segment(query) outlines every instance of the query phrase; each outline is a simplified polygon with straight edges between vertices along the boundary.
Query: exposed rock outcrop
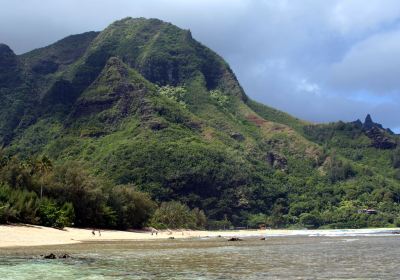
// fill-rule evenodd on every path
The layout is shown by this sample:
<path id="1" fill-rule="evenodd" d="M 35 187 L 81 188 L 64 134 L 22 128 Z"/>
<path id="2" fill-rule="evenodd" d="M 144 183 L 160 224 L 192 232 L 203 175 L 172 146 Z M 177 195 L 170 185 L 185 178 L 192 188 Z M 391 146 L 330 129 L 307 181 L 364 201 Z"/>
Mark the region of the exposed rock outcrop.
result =
<path id="1" fill-rule="evenodd" d="M 365 121 L 362 126 L 362 129 L 367 137 L 371 139 L 372 143 L 371 144 L 372 147 L 379 149 L 392 149 L 396 148 L 397 144 L 396 141 L 390 138 L 390 135 L 393 135 L 393 132 L 389 129 L 384 129 L 382 125 L 378 123 L 373 122 L 372 118 L 371 117 L 369 113 L 366 117 Z"/>
<path id="2" fill-rule="evenodd" d="M 245 138 L 242 134 L 237 132 L 234 132 L 230 134 L 231 138 L 233 138 L 235 140 L 240 142 L 245 140 Z"/>
<path id="3" fill-rule="evenodd" d="M 385 131 L 376 127 L 372 127 L 372 128 L 365 131 L 366 136 L 372 140 L 372 146 L 379 149 L 392 149 L 396 148 L 397 144 L 396 142 L 385 135 Z"/>
<path id="4" fill-rule="evenodd" d="M 273 168 L 283 170 L 281 171 L 286 171 L 288 163 L 286 158 L 283 156 L 273 152 L 269 152 L 266 157 L 267 162 L 268 162 Z"/>

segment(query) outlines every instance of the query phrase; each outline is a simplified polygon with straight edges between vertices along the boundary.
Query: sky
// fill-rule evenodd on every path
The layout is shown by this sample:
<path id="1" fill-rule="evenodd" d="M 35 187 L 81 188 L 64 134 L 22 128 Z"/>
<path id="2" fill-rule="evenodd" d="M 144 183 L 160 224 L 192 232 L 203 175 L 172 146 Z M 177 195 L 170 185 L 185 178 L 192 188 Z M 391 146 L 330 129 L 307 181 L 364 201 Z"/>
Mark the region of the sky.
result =
<path id="1" fill-rule="evenodd" d="M 0 42 L 7 44 L 18 54 L 52 43 L 66 36 L 92 30 L 100 31 L 114 21 L 128 16 L 137 17 L 158 18 L 172 23 L 182 28 L 191 30 L 193 37 L 217 52 L 229 63 L 248 95 L 258 101 L 289 113 L 299 118 L 313 122 L 350 121 L 364 119 L 367 113 L 371 114 L 374 120 L 400 133 L 400 2 L 396 0 L 202 0 L 0 0 Z"/>

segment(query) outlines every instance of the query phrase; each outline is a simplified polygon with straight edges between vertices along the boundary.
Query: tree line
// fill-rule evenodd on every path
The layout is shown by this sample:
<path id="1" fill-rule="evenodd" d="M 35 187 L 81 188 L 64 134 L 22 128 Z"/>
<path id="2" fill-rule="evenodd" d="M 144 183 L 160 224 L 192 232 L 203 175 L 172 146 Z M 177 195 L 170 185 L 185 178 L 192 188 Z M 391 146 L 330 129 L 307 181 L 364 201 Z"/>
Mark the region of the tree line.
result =
<path id="1" fill-rule="evenodd" d="M 159 228 L 205 228 L 207 221 L 204 212 L 198 209 L 190 209 L 186 205 L 176 201 L 158 203 L 151 198 L 149 194 L 140 191 L 133 185 L 116 185 L 98 176 L 92 176 L 80 162 L 69 162 L 59 165 L 54 164 L 45 156 L 38 157 L 23 161 L 15 157 L 8 157 L 0 150 L 0 223 L 26 223 L 61 228 L 68 226 L 111 228 L 117 229 L 140 228 L 147 226 L 153 226 Z"/>

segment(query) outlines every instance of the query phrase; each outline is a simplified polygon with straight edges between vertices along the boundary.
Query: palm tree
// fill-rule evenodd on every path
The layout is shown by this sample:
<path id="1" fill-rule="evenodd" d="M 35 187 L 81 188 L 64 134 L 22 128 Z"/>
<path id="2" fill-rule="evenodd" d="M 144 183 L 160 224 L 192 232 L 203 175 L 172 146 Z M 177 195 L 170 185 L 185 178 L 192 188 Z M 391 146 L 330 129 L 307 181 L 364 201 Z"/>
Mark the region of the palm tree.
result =
<path id="1" fill-rule="evenodd" d="M 6 157 L 5 150 L 3 146 L 0 146 L 0 168 L 5 166 L 7 164 L 8 158 Z"/>
<path id="2" fill-rule="evenodd" d="M 40 187 L 41 187 L 40 192 L 40 197 L 42 200 L 43 194 L 43 184 L 44 176 L 46 176 L 53 168 L 53 166 L 50 160 L 44 155 L 40 158 L 40 159 L 35 161 L 34 164 L 34 170 L 39 173 L 41 182 Z"/>

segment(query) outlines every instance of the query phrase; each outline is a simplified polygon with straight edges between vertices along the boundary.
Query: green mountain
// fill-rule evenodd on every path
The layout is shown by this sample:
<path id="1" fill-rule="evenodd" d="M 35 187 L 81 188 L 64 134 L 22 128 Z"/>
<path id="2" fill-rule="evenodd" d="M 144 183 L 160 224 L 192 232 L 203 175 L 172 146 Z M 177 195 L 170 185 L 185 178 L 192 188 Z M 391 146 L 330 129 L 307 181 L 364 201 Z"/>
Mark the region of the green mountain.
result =
<path id="1" fill-rule="evenodd" d="M 217 54 L 192 38 L 190 32 L 156 19 L 126 18 L 112 24 L 100 33 L 92 32 L 70 36 L 49 46 L 16 56 L 7 45 L 0 45 L 0 141 L 3 145 L 4 158 L 25 162 L 45 154 L 56 166 L 79 165 L 89 177 L 105 183 L 109 189 L 131 189 L 147 193 L 158 203 L 165 201 L 178 201 L 190 207 L 204 210 L 210 226 L 224 223 L 255 226 L 263 222 L 271 226 L 346 227 L 385 226 L 400 223 L 400 153 L 398 147 L 399 137 L 367 118 L 366 122 L 338 123 L 314 125 L 249 99 L 228 64 Z M 0 178 L 11 189 L 27 189 L 38 195 L 39 189 L 10 179 L 9 168 L 3 167 Z M 73 200 L 61 200 L 51 191 L 53 182 L 66 182 L 60 173 L 55 181 L 38 180 L 45 194 L 59 204 Z M 107 196 L 105 204 L 113 211 L 119 213 Z M 361 209 L 374 208 L 376 214 L 364 213 Z M 80 216 L 78 205 L 73 203 L 76 217 Z M 82 218 L 77 224 L 89 223 Z M 3 204 L 9 203 L 3 198 Z"/>

